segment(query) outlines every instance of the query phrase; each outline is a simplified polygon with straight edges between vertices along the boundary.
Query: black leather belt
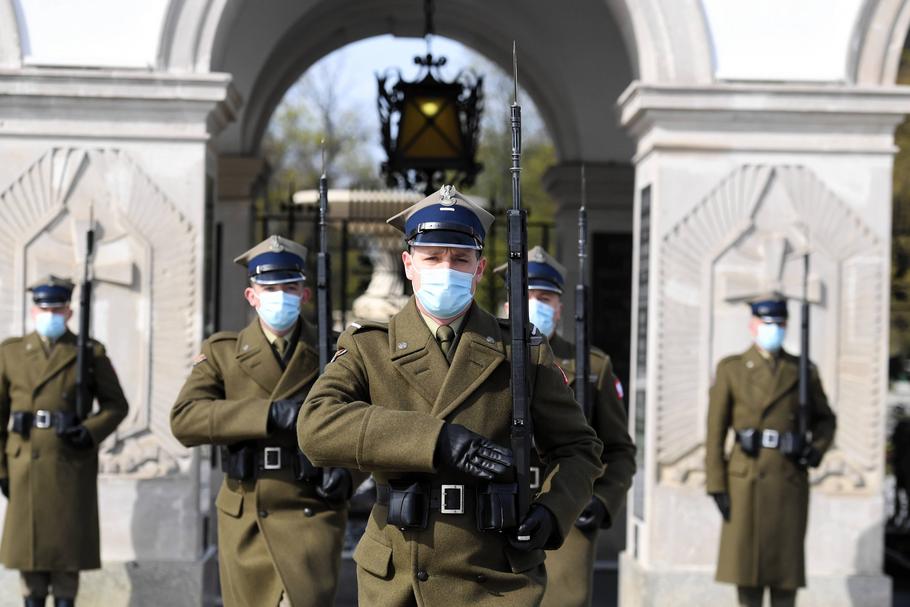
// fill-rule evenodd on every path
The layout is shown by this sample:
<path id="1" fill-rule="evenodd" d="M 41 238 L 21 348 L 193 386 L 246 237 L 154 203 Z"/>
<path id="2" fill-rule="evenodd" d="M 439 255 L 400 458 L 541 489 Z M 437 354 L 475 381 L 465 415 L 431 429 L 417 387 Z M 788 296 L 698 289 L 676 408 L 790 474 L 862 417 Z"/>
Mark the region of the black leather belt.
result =
<path id="1" fill-rule="evenodd" d="M 473 500 L 475 494 L 474 487 L 462 484 L 434 484 L 429 485 L 428 507 L 432 510 L 437 510 L 444 515 L 464 514 L 467 510 L 466 506 L 467 496 Z M 383 506 L 389 506 L 392 487 L 386 485 L 376 485 L 376 503 Z"/>
<path id="2" fill-rule="evenodd" d="M 247 444 L 236 448 L 223 447 L 221 455 L 222 465 L 222 470 L 229 478 L 246 481 L 257 479 L 262 473 L 284 470 L 292 470 L 297 480 L 311 484 L 321 482 L 321 469 L 313 466 L 305 456 L 298 449 L 278 446 L 268 446 L 264 447 Z"/>
<path id="3" fill-rule="evenodd" d="M 750 443 L 754 441 L 763 448 L 776 449 L 780 449 L 782 433 L 775 430 L 767 429 L 761 430 L 750 428 L 736 432 L 736 436 L 738 441 L 742 444 Z"/>
<path id="4" fill-rule="evenodd" d="M 78 417 L 74 412 L 38 410 L 34 412 L 22 411 L 15 411 L 10 415 L 9 430 L 27 438 L 31 429 L 48 429 L 53 428 L 59 435 L 64 430 L 79 423 Z"/>

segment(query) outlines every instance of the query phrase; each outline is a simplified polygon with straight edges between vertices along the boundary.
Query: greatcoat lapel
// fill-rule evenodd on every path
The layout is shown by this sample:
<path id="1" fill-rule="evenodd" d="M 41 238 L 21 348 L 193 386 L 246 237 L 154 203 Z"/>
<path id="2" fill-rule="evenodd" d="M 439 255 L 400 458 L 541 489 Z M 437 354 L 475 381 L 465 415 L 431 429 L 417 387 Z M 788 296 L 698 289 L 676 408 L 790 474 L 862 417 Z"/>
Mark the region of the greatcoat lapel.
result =
<path id="1" fill-rule="evenodd" d="M 241 369 L 266 391 L 265 392 L 271 395 L 282 376 L 282 370 L 265 335 L 260 327 L 258 318 L 240 332 L 236 345 L 235 356 Z"/>
<path id="2" fill-rule="evenodd" d="M 473 304 L 462 330 L 452 362 L 433 407 L 433 414 L 439 418 L 444 418 L 464 402 L 490 375 L 505 358 L 505 352 L 498 321 L 492 316 Z"/>
<path id="3" fill-rule="evenodd" d="M 309 344 L 314 343 L 313 328 L 301 318 L 300 334 L 294 352 L 272 394 L 272 400 L 278 400 L 301 396 L 300 391 L 315 378 L 319 370 L 319 363 L 317 351 Z"/>
<path id="4" fill-rule="evenodd" d="M 32 332 L 24 337 L 25 355 L 27 362 L 26 367 L 30 386 L 37 387 L 39 380 L 43 377 L 47 365 L 48 359 L 40 339 L 36 332 Z"/>
<path id="5" fill-rule="evenodd" d="M 781 352 L 777 362 L 773 386 L 770 397 L 763 407 L 765 413 L 776 402 L 783 396 L 790 392 L 798 381 L 798 366 L 794 361 L 793 357 L 785 352 Z"/>
<path id="6" fill-rule="evenodd" d="M 46 360 L 46 364 L 43 370 L 39 375 L 34 389 L 38 390 L 58 373 L 74 362 L 77 357 L 76 336 L 68 331 L 60 337 L 51 349 L 50 355 Z M 34 334 L 35 342 L 33 346 L 43 353 L 43 347 L 37 334 Z"/>
<path id="7" fill-rule="evenodd" d="M 421 316 L 413 296 L 406 306 L 389 321 L 389 336 L 390 358 L 395 367 L 412 388 L 426 400 L 428 406 L 432 405 L 439 395 L 443 381 L 449 369 L 449 365 Z"/>

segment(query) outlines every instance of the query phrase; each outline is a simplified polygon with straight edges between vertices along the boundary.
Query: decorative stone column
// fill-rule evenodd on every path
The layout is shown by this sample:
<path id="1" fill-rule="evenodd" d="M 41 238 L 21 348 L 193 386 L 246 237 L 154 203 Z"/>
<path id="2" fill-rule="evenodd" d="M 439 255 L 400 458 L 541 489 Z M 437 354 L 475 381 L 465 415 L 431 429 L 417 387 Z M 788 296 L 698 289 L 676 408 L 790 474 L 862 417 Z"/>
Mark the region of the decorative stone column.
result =
<path id="1" fill-rule="evenodd" d="M 84 258 L 84 235 L 92 209 L 97 233 L 96 282 L 91 333 L 106 345 L 131 406 L 128 418 L 102 447 L 99 499 L 104 569 L 84 575 L 80 599 L 86 604 L 122 605 L 135 604 L 199 605 L 202 581 L 203 521 L 199 503 L 207 503 L 199 460 L 172 438 L 168 414 L 202 338 L 206 291 L 206 201 L 212 202 L 215 164 L 206 142 L 232 117 L 238 102 L 225 75 L 180 76 L 134 71 L 25 68 L 0 73 L 0 219 L 4 235 L 0 240 L 0 322 L 5 337 L 31 331 L 27 283 L 48 271 L 73 275 Z M 19 605 L 17 575 L 6 570 L 0 576 L 0 605 Z"/>
<path id="2" fill-rule="evenodd" d="M 806 549 L 808 587 L 799 597 L 800 606 L 890 605 L 890 580 L 882 574 L 883 536 L 884 413 L 887 384 L 889 277 L 893 130 L 910 107 L 910 94 L 903 89 L 862 89 L 831 86 L 715 85 L 708 88 L 632 84 L 620 99 L 622 122 L 637 139 L 635 214 L 635 272 L 630 417 L 639 451 L 639 470 L 630 500 L 628 543 L 621 564 L 621 603 L 627 606 L 729 604 L 734 600 L 734 588 L 713 582 L 721 521 L 703 485 L 707 397 L 715 365 L 722 357 L 748 348 L 748 311 L 741 298 L 761 288 L 777 287 L 793 293 L 801 278 L 801 253 L 809 248 L 813 291 L 811 352 L 838 420 L 837 439 L 818 470 L 811 471 L 811 502 Z M 791 329 L 784 348 L 798 354 L 799 332 Z M 799 318 L 799 306 L 792 302 L 791 318 Z"/>

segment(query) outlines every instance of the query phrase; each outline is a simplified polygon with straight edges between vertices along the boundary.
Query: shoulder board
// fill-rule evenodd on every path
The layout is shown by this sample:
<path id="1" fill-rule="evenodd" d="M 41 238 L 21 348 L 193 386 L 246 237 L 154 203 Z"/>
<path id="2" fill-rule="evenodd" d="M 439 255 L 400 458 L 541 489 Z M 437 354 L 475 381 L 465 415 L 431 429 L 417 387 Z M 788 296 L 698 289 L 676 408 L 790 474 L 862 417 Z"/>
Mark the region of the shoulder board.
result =
<path id="1" fill-rule="evenodd" d="M 597 348 L 593 347 L 590 350 L 590 358 L 599 360 L 604 361 L 609 361 L 610 357 L 603 351 Z"/>
<path id="2" fill-rule="evenodd" d="M 532 326 L 529 341 L 529 346 L 539 346 L 543 344 L 545 340 L 545 336 L 541 333 L 537 327 L 532 324 Z"/>
<path id="3" fill-rule="evenodd" d="M 238 338 L 238 333 L 230 331 L 220 331 L 222 332 L 217 332 L 208 337 L 206 341 L 210 343 L 218 342 L 222 341 L 235 340 Z"/>
<path id="4" fill-rule="evenodd" d="M 23 337 L 20 336 L 16 337 L 10 337 L 5 339 L 0 343 L 0 347 L 4 347 L 10 345 L 21 342 L 23 339 Z"/>
<path id="5" fill-rule="evenodd" d="M 359 320 L 351 323 L 347 329 L 353 333 L 363 332 L 372 329 L 375 330 L 388 331 L 388 323 L 386 322 Z"/>

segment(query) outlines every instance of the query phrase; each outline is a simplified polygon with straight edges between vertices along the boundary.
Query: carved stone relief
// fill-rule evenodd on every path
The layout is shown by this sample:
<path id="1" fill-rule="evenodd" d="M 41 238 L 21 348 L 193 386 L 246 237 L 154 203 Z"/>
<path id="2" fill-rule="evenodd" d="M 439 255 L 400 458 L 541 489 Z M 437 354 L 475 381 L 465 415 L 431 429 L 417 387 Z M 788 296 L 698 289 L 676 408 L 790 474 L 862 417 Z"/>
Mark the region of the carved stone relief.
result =
<path id="1" fill-rule="evenodd" d="M 801 297 L 804 253 L 809 252 L 808 297 L 812 305 L 810 350 L 839 421 L 835 445 L 818 470 L 813 471 L 813 481 L 830 491 L 875 491 L 881 450 L 880 419 L 883 412 L 880 373 L 885 363 L 880 345 L 886 336 L 880 305 L 885 299 L 883 244 L 858 214 L 831 192 L 806 167 L 750 165 L 735 170 L 663 236 L 659 280 L 662 290 L 659 319 L 656 444 L 661 483 L 698 485 L 703 483 L 703 457 L 708 390 L 716 363 L 725 356 L 745 350 L 750 341 L 746 328 L 750 313 L 744 301 L 765 292 L 780 291 L 793 298 Z M 784 347 L 795 354 L 799 349 L 799 305 L 790 301 L 791 327 Z"/>
<path id="2" fill-rule="evenodd" d="M 169 409 L 185 378 L 195 349 L 197 315 L 196 266 L 197 230 L 126 153 L 116 149 L 53 148 L 36 162 L 0 194 L 0 324 L 10 336 L 31 331 L 27 283 L 49 272 L 70 276 L 78 283 L 85 254 L 85 233 L 91 221 L 96 230 L 95 283 L 91 335 L 105 344 L 130 403 L 130 415 L 102 448 L 101 471 L 150 477 L 176 472 L 187 458 L 186 451 L 173 439 L 169 427 Z M 77 316 L 69 326 L 78 327 Z"/>

